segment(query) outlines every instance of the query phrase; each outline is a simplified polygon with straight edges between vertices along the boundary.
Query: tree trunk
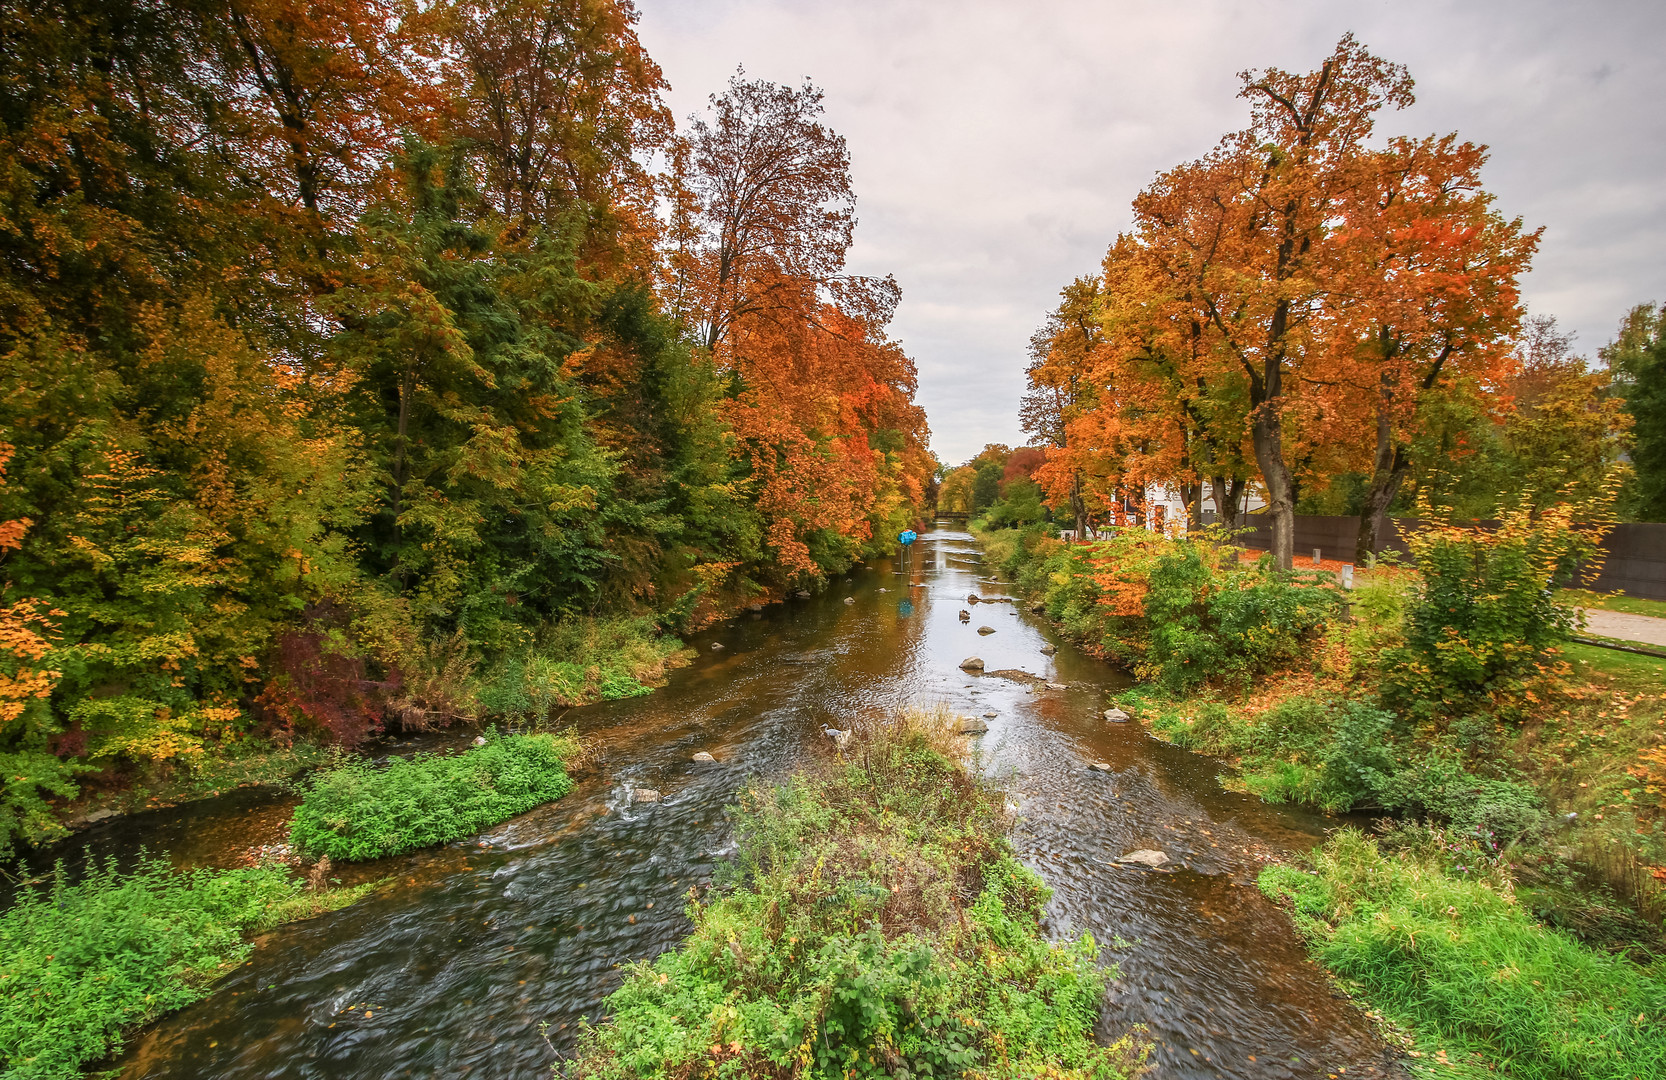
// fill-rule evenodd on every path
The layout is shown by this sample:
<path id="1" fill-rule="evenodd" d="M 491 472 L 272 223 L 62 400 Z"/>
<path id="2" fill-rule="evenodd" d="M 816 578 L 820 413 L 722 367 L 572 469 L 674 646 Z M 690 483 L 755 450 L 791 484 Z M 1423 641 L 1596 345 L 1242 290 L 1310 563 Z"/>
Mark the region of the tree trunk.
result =
<path id="1" fill-rule="evenodd" d="M 1273 525 L 1271 551 L 1277 568 L 1288 571 L 1293 565 L 1295 485 L 1289 468 L 1282 455 L 1282 423 L 1276 409 L 1280 398 L 1275 394 L 1269 394 L 1267 402 L 1256 411 L 1251 434 L 1253 448 L 1268 495 L 1268 510 Z"/>
<path id="2" fill-rule="evenodd" d="M 1196 483 L 1183 486 L 1183 494 L 1187 511 L 1187 527 L 1188 533 L 1194 533 L 1201 532 L 1204 526 L 1203 519 L 1204 484 L 1200 481 Z"/>
<path id="3" fill-rule="evenodd" d="M 1241 477 L 1230 480 L 1223 476 L 1216 476 L 1210 481 L 1220 523 L 1228 531 L 1236 530 L 1241 524 L 1240 508 L 1242 504 L 1245 482 Z"/>
<path id="4" fill-rule="evenodd" d="M 1406 445 L 1395 443 L 1391 437 L 1391 428 L 1386 410 L 1379 410 L 1376 453 L 1373 474 L 1361 512 L 1354 558 L 1356 565 L 1365 565 L 1381 549 L 1387 510 L 1392 503 L 1409 468 L 1409 457 Z"/>

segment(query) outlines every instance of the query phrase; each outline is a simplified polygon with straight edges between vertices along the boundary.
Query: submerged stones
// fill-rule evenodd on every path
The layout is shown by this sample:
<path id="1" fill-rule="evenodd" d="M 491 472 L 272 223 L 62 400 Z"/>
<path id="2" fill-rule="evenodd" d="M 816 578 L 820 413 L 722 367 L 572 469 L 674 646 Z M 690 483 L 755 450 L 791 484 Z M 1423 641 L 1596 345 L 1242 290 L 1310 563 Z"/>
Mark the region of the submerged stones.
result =
<path id="1" fill-rule="evenodd" d="M 1113 707 L 1104 711 L 1103 717 L 1107 722 L 1120 723 L 1126 723 L 1131 719 L 1130 715 L 1122 709 Z"/>
<path id="2" fill-rule="evenodd" d="M 1143 866 L 1154 869 L 1159 868 L 1167 864 L 1170 860 L 1166 854 L 1160 851 L 1151 849 L 1138 849 L 1124 855 L 1117 860 L 1118 864 Z"/>
<path id="3" fill-rule="evenodd" d="M 975 656 L 964 659 L 958 666 L 963 670 L 981 672 L 985 669 L 985 662 L 980 658 Z"/>

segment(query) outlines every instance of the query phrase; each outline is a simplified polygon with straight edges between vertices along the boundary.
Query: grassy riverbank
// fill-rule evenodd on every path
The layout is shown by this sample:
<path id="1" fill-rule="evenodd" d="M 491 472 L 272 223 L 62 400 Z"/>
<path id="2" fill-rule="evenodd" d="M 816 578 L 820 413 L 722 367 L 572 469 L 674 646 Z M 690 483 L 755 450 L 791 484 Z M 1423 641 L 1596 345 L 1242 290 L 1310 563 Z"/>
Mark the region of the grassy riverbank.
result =
<path id="1" fill-rule="evenodd" d="M 251 951 L 248 935 L 347 905 L 374 886 L 311 893 L 279 867 L 177 873 L 162 859 L 151 859 L 125 875 L 106 865 L 71 886 L 60 871 L 49 884 L 27 890 L 0 918 L 0 1073 L 10 1080 L 58 1080 L 76 1075 L 81 1066 L 116 1053 L 131 1030 L 208 995 L 214 980 L 237 966 Z"/>
<path id="2" fill-rule="evenodd" d="M 1145 534 L 1094 545 L 1063 545 L 1038 529 L 981 531 L 988 559 L 1086 649 L 1131 668 L 1141 683 L 1115 700 L 1160 738 L 1223 759 L 1222 783 L 1272 801 L 1389 815 L 1395 820 L 1383 850 L 1339 840 L 1315 856 L 1316 874 L 1272 870 L 1263 885 L 1296 904 L 1318 955 L 1382 1013 L 1412 1028 L 1431 1055 L 1441 1050 L 1522 1076 L 1632 1075 L 1528 1068 L 1525 1046 L 1553 1038 L 1533 1025 L 1572 1023 L 1546 1018 L 1571 997 L 1626 1009 L 1637 995 L 1666 994 L 1654 957 L 1666 955 L 1666 894 L 1666 661 L 1571 644 L 1571 596 L 1553 589 L 1577 552 L 1558 523 L 1522 520 L 1495 537 L 1444 529 L 1420 540 L 1419 572 L 1381 567 L 1345 596 L 1325 574 L 1287 575 L 1230 557 L 1211 541 L 1169 540 Z M 1499 903 L 1512 911 L 1508 941 L 1557 954 L 1568 973 L 1537 1016 L 1532 978 L 1524 980 L 1521 1000 L 1491 1015 L 1464 997 L 1464 979 L 1498 974 L 1496 934 L 1457 935 L 1437 970 L 1369 943 L 1401 919 L 1396 906 L 1421 889 L 1446 897 L 1437 913 L 1449 922 L 1490 926 Z M 1631 1011 L 1644 1040 L 1662 1020 L 1659 1007 Z M 1484 856 L 1489 876 L 1477 885 L 1473 868 Z"/>
<path id="3" fill-rule="evenodd" d="M 578 752 L 578 742 L 569 736 L 546 734 L 499 735 L 493 731 L 483 745 L 458 754 L 421 755 L 392 759 L 382 766 L 350 761 L 318 773 L 303 786 L 303 797 L 290 823 L 291 844 L 302 855 L 339 861 L 360 861 L 404 853 L 466 836 L 565 795 L 573 786 L 564 764 Z"/>
<path id="4" fill-rule="evenodd" d="M 361 692 L 359 676 L 343 675 L 342 658 L 318 657 L 313 677 L 269 683 L 256 704 L 262 723 L 241 736 L 182 744 L 180 752 L 163 760 L 100 759 L 73 777 L 61 777 L 60 797 L 45 799 L 32 783 L 0 784 L 0 859 L 18 845 L 56 841 L 84 823 L 218 796 L 235 788 L 283 783 L 325 763 L 338 748 L 354 749 L 379 731 L 459 726 L 470 729 L 491 723 L 540 726 L 567 708 L 648 694 L 665 683 L 671 671 L 690 662 L 694 653 L 650 619 L 574 617 L 548 627 L 537 641 L 484 664 L 461 638 L 438 641 L 410 656 L 398 679 Z M 18 774 L 30 772 L 17 758 L 0 753 L 0 762 Z M 41 753 L 42 767 L 55 774 L 63 762 Z"/>
<path id="5" fill-rule="evenodd" d="M 594 1078 L 711 1075 L 895 1076 L 1088 1077 L 1116 1080 L 1141 1072 L 1146 1048 L 1132 1035 L 1107 1048 L 1092 1043 L 1102 992 L 1115 970 L 1099 967 L 1092 937 L 1048 944 L 1038 928 L 1048 889 L 1012 857 L 1004 794 L 960 764 L 964 748 L 942 717 L 912 715 L 859 732 L 859 747 L 776 788 L 753 786 L 743 793 L 737 817 L 739 849 L 728 880 L 688 908 L 696 927 L 680 948 L 634 968 L 607 1002 L 609 1019 L 586 1035 L 568 1076 Z"/>
<path id="6" fill-rule="evenodd" d="M 1643 964 L 1583 945 L 1565 933 L 1544 927 L 1517 895 L 1507 856 L 1457 832 L 1412 829 L 1376 842 L 1349 828 L 1338 833 L 1302 867 L 1271 866 L 1259 876 L 1262 890 L 1291 906 L 1297 926 L 1319 959 L 1394 1026 L 1410 1034 L 1413 1072 L 1431 1077 L 1503 1075 L 1528 1080 L 1646 1080 L 1666 1074 L 1666 960 Z"/>

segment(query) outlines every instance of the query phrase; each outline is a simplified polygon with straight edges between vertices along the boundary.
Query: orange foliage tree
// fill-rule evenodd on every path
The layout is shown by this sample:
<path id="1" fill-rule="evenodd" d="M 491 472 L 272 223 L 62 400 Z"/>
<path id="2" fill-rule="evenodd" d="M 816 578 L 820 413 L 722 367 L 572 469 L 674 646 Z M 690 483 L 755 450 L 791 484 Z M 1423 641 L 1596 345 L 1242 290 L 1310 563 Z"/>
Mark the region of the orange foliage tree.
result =
<path id="1" fill-rule="evenodd" d="M 1097 287 L 1101 340 L 1088 351 L 1086 382 L 1096 400 L 1069 422 L 1053 468 L 1081 474 L 1104 502 L 1113 491 L 1164 482 L 1182 490 L 1192 524 L 1201 521 L 1204 482 L 1211 481 L 1222 520 L 1233 525 L 1246 479 L 1259 479 L 1273 525 L 1273 554 L 1282 568 L 1292 563 L 1294 510 L 1301 491 L 1348 470 L 1370 474 L 1361 546 L 1375 545 L 1375 525 L 1407 472 L 1410 441 L 1428 398 L 1459 386 L 1492 385 L 1506 365 L 1522 315 L 1516 281 L 1526 269 L 1538 236 L 1496 215 L 1478 177 L 1485 149 L 1450 138 L 1394 139 L 1382 151 L 1366 146 L 1380 109 L 1410 105 L 1412 82 L 1404 68 L 1373 56 L 1349 34 L 1317 71 L 1301 75 L 1276 69 L 1244 73 L 1242 96 L 1251 101 L 1251 123 L 1203 158 L 1163 173 L 1134 203 L 1135 229 L 1111 246 Z M 1057 375 L 1043 367 L 1031 375 L 1038 388 Z"/>

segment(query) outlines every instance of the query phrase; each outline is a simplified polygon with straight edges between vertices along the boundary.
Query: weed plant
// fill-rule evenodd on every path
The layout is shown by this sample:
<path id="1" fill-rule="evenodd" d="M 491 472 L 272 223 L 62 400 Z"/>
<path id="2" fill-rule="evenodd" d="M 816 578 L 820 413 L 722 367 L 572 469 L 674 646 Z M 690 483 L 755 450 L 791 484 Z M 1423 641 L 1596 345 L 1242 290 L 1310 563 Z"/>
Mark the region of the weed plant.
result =
<path id="1" fill-rule="evenodd" d="M 1506 862 L 1486 845 L 1427 830 L 1424 841 L 1390 854 L 1356 830 L 1344 829 L 1313 854 L 1310 868 L 1271 866 L 1259 878 L 1264 892 L 1293 906 L 1296 922 L 1319 960 L 1378 1007 L 1389 1021 L 1415 1034 L 1420 1071 L 1430 1075 L 1501 1075 L 1530 1080 L 1647 1080 L 1666 1075 L 1666 969 L 1586 947 L 1564 933 L 1541 926 L 1515 897 Z"/>
<path id="2" fill-rule="evenodd" d="M 573 786 L 563 763 L 578 750 L 575 739 L 549 734 L 499 735 L 493 731 L 485 745 L 460 754 L 424 755 L 390 760 L 384 767 L 353 761 L 320 772 L 303 786 L 303 797 L 290 823 L 291 843 L 302 853 L 339 862 L 379 858 L 444 843 L 470 834 L 565 795 Z"/>
<path id="3" fill-rule="evenodd" d="M 311 894 L 277 867 L 176 872 L 162 859 L 143 858 L 133 873 L 119 873 L 112 862 L 97 868 L 78 883 L 69 885 L 61 862 L 49 886 L 26 891 L 0 918 L 0 1072 L 9 1080 L 57 1080 L 75 1075 L 82 1064 L 115 1054 L 129 1030 L 207 995 L 211 980 L 243 960 L 251 948 L 244 935 L 348 904 L 370 887 Z"/>
<path id="4" fill-rule="evenodd" d="M 1049 944 L 1038 929 L 1049 889 L 1012 857 L 1003 793 L 963 768 L 944 718 L 915 716 L 860 732 L 860 746 L 824 769 L 799 774 L 782 787 L 749 786 L 736 810 L 738 847 L 727 882 L 687 908 L 695 929 L 679 949 L 633 967 L 607 1004 L 611 1019 L 586 1032 L 568 1076 L 590 1078 L 717 1076 L 892 1077 L 1129 1077 L 1140 1071 L 1146 1049 L 1134 1035 L 1105 1048 L 1091 1037 L 1111 968 L 1101 968 L 1092 936 Z"/>

